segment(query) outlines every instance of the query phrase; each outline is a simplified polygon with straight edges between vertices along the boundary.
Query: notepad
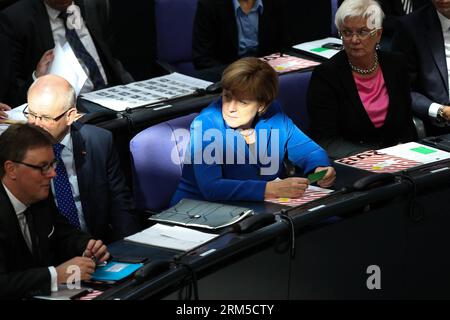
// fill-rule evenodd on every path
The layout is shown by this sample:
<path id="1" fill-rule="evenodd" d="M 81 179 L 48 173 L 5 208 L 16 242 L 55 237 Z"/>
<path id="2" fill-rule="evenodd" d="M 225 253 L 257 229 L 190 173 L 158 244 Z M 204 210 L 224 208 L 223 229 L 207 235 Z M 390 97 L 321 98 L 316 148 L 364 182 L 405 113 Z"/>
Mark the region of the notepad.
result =
<path id="1" fill-rule="evenodd" d="M 158 214 L 151 216 L 149 220 L 180 225 L 210 229 L 216 229 L 225 227 L 233 224 L 243 219 L 248 216 L 253 215 L 253 210 L 248 208 L 217 203 L 198 200 L 186 199 L 182 199 L 178 204 Z"/>
<path id="2" fill-rule="evenodd" d="M 144 265 L 140 263 L 136 264 L 132 264 L 116 262 L 109 262 L 106 266 L 97 268 L 93 275 L 91 279 L 95 281 L 118 281 L 123 279 L 127 277 Z"/>

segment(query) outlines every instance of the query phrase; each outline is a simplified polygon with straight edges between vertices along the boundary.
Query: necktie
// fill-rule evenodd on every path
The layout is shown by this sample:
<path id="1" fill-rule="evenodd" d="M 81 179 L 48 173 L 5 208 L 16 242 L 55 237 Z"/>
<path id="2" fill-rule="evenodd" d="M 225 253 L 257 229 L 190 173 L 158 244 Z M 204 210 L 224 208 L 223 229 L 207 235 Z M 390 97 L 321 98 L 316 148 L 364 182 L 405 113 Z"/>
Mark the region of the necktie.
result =
<path id="1" fill-rule="evenodd" d="M 81 41 L 75 29 L 69 29 L 67 26 L 67 17 L 70 15 L 66 12 L 61 12 L 58 17 L 63 20 L 63 24 L 65 28 L 66 32 L 66 39 L 74 51 L 77 58 L 81 60 L 89 71 L 89 76 L 94 86 L 95 90 L 101 89 L 106 87 L 106 85 L 98 67 L 98 66 L 94 59 L 89 53 Z"/>
<path id="2" fill-rule="evenodd" d="M 80 229 L 80 224 L 78 216 L 78 213 L 73 196 L 67 172 L 61 157 L 61 152 L 65 146 L 59 143 L 53 146 L 54 151 L 55 155 L 59 162 L 56 168 L 57 176 L 53 180 L 54 187 L 59 210 L 67 219 L 72 225 Z"/>
<path id="3" fill-rule="evenodd" d="M 27 220 L 25 214 L 25 212 L 23 212 L 17 215 L 20 227 L 21 228 L 24 239 L 31 253 L 32 251 L 33 253 L 33 245 L 30 233 L 30 231 L 27 224 Z"/>
<path id="4" fill-rule="evenodd" d="M 404 12 L 406 13 L 404 14 L 408 14 L 411 13 L 413 8 L 412 9 L 412 4 L 411 0 L 401 0 Z"/>

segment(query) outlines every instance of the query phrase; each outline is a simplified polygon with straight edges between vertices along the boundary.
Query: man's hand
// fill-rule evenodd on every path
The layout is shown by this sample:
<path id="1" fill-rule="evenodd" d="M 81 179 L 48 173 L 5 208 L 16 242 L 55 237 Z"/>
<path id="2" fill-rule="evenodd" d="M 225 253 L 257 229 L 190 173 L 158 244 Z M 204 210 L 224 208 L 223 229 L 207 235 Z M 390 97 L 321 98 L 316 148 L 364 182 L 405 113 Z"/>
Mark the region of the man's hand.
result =
<path id="1" fill-rule="evenodd" d="M 302 197 L 308 187 L 309 183 L 308 179 L 295 177 L 291 177 L 281 180 L 277 180 L 271 181 L 266 184 L 265 199 L 284 197 L 291 198 L 298 198 Z"/>
<path id="2" fill-rule="evenodd" d="M 73 266 L 77 266 L 80 270 L 80 280 L 89 280 L 94 272 L 95 270 L 95 262 L 91 258 L 83 257 L 76 257 L 60 265 L 55 268 L 57 273 L 57 281 L 59 284 L 63 283 L 67 283 L 67 278 L 73 274 L 69 268 Z"/>
<path id="3" fill-rule="evenodd" d="M 54 58 L 54 53 L 52 48 L 44 53 L 37 65 L 36 68 L 35 74 L 37 78 L 47 74 L 50 65 Z"/>
<path id="4" fill-rule="evenodd" d="M 444 117 L 446 121 L 450 121 L 450 106 L 448 106 L 444 105 L 443 108 L 444 106 L 443 111 Z"/>
<path id="5" fill-rule="evenodd" d="M 101 240 L 96 240 L 90 239 L 84 253 L 83 254 L 84 257 L 87 257 L 97 261 L 102 262 L 107 261 L 110 257 L 110 255 L 106 247 Z"/>
<path id="6" fill-rule="evenodd" d="M 316 183 L 321 187 L 324 188 L 330 187 L 334 182 L 336 177 L 336 173 L 334 168 L 330 166 L 328 167 L 317 167 L 314 172 L 322 171 L 323 170 L 327 170 L 327 172 L 323 178 Z"/>
<path id="7" fill-rule="evenodd" d="M 7 105 L 3 103 L 0 103 L 0 119 L 4 119 L 8 118 L 8 115 L 3 111 L 8 111 L 12 109 Z"/>

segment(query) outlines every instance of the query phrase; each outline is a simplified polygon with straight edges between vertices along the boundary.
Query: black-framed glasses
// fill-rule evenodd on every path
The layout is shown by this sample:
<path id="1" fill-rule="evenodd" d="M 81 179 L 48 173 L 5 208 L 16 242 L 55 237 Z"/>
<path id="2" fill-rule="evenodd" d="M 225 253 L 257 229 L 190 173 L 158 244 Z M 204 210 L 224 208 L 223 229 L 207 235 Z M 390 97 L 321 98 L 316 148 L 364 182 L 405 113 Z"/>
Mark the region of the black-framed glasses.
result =
<path id="1" fill-rule="evenodd" d="M 43 175 L 47 175 L 51 169 L 56 169 L 57 166 L 59 162 L 60 161 L 56 158 L 49 163 L 40 166 L 27 163 L 20 161 L 16 161 L 12 160 L 12 162 L 24 165 L 31 168 L 38 170 L 40 170 Z"/>
<path id="2" fill-rule="evenodd" d="M 43 115 L 40 116 L 28 110 L 28 103 L 23 110 L 24 111 L 22 111 L 24 115 L 28 120 L 35 121 L 38 119 L 43 122 L 56 122 L 60 120 L 71 108 L 63 112 L 63 113 L 56 117 L 45 116 Z"/>
<path id="3" fill-rule="evenodd" d="M 369 29 L 361 29 L 356 31 L 352 31 L 344 29 L 345 30 L 340 31 L 340 35 L 343 40 L 350 40 L 353 38 L 354 34 L 358 39 L 362 40 L 366 40 L 369 36 L 372 37 L 376 34 L 377 30 L 378 29 L 367 30 Z"/>

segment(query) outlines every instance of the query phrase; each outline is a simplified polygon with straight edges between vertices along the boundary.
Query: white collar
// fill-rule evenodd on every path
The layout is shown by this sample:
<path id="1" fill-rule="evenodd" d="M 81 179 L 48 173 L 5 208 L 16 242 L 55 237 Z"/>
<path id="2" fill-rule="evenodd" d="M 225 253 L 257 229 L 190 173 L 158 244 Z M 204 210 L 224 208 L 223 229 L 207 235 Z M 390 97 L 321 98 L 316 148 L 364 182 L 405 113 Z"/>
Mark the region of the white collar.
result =
<path id="1" fill-rule="evenodd" d="M 450 19 L 449 19 L 443 15 L 438 11 L 437 10 L 438 17 L 440 21 L 443 32 L 448 32 L 450 28 Z"/>
<path id="2" fill-rule="evenodd" d="M 64 148 L 72 153 L 73 153 L 73 142 L 71 138 L 71 132 L 69 128 L 69 131 L 67 133 L 60 142 L 60 144 L 64 145 Z"/>
<path id="3" fill-rule="evenodd" d="M 17 216 L 23 213 L 27 208 L 28 207 L 24 204 L 14 196 L 8 188 L 2 183 L 4 188 L 10 200 L 15 212 Z"/>

